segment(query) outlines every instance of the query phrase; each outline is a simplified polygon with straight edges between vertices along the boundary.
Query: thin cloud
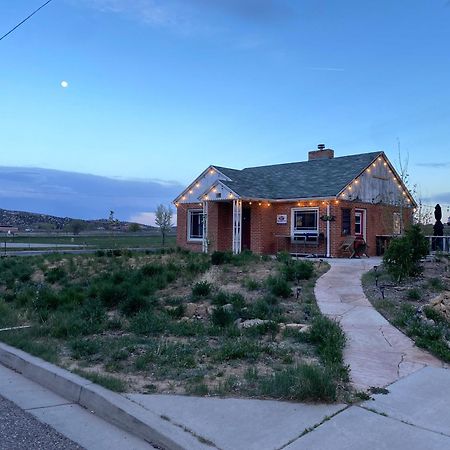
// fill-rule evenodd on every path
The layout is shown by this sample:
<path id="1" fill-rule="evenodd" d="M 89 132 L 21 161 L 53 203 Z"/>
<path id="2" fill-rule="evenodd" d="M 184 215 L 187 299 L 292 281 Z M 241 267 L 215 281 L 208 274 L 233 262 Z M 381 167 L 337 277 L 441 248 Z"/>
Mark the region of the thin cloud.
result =
<path id="1" fill-rule="evenodd" d="M 428 163 L 417 163 L 416 165 L 421 167 L 436 168 L 443 168 L 448 167 L 450 166 L 450 162 L 430 162 Z"/>
<path id="2" fill-rule="evenodd" d="M 105 13 L 120 14 L 154 27 L 168 28 L 186 34 L 191 34 L 197 32 L 202 33 L 206 31 L 217 31 L 217 27 L 210 24 L 211 15 L 215 18 L 222 18 L 226 16 L 255 23 L 266 24 L 289 20 L 294 16 L 294 11 L 286 0 L 219 0 L 213 1 L 207 0 L 82 0 L 82 4 Z M 81 4 L 73 0 L 66 0 L 74 4 Z M 204 18 L 206 13 L 208 17 Z"/>

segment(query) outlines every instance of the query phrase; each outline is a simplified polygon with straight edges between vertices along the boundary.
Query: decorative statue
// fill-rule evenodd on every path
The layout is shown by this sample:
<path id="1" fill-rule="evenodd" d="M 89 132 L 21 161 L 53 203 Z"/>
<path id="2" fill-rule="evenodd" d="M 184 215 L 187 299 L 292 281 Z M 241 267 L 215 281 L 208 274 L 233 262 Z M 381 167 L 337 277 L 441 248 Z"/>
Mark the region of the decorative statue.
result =
<path id="1" fill-rule="evenodd" d="M 441 221 L 442 217 L 442 212 L 441 208 L 439 204 L 438 203 L 435 207 L 434 215 L 436 220 L 436 222 L 433 227 L 433 234 L 435 237 L 438 236 L 443 236 L 444 231 L 444 227 Z M 433 250 L 442 250 L 441 245 L 441 240 L 436 238 L 432 240 L 434 241 Z"/>

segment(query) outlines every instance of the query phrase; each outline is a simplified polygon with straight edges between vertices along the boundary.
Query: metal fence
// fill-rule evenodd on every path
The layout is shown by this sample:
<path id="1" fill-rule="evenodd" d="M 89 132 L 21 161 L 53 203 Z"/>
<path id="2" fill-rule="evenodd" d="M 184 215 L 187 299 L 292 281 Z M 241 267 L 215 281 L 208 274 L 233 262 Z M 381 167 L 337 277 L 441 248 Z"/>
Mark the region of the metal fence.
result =
<path id="1" fill-rule="evenodd" d="M 426 236 L 429 242 L 429 249 L 430 253 L 433 253 L 438 251 L 443 252 L 449 252 L 450 250 L 450 236 L 448 235 L 446 236 Z"/>

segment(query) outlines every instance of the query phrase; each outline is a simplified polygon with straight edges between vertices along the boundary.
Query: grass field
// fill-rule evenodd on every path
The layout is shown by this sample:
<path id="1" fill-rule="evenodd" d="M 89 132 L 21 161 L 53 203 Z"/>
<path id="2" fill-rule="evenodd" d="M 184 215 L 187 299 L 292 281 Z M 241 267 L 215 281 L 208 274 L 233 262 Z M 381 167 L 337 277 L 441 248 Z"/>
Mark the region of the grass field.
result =
<path id="1" fill-rule="evenodd" d="M 331 401 L 347 399 L 348 368 L 343 365 L 344 336 L 338 324 L 321 315 L 315 301 L 314 290 L 315 280 L 329 268 L 325 263 L 297 262 L 285 255 L 276 260 L 247 253 L 235 256 L 228 254 L 207 255 L 172 251 L 147 254 L 116 249 L 110 252 L 99 250 L 95 255 L 54 255 L 23 258 L 5 258 L 0 260 L 0 328 L 18 325 L 31 325 L 30 329 L 0 332 L 1 340 L 89 378 L 113 390 L 131 392 L 245 396 L 304 401 Z"/>
<path id="2" fill-rule="evenodd" d="M 103 249 L 126 248 L 160 248 L 162 244 L 161 236 L 157 234 L 147 235 L 135 235 L 131 234 L 110 235 L 112 234 L 92 235 L 86 236 L 82 235 L 76 236 L 26 236 L 4 237 L 0 238 L 0 249 L 2 248 L 1 244 L 5 242 L 36 243 L 43 244 L 47 244 L 87 245 L 96 248 Z M 167 237 L 165 247 L 169 248 L 175 246 L 176 237 L 172 235 Z"/>

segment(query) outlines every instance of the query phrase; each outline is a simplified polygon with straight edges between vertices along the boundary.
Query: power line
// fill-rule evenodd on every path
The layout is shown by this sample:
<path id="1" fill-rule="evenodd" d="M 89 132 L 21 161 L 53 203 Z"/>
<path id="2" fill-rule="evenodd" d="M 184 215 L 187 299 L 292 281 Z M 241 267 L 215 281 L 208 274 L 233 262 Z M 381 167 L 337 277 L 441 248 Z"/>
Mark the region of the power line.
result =
<path id="1" fill-rule="evenodd" d="M 0 37 L 0 41 L 7 37 L 7 36 L 13 32 L 27 21 L 33 16 L 47 5 L 54 0 L 48 0 L 42 5 L 14 27 L 5 34 L 4 35 Z"/>

